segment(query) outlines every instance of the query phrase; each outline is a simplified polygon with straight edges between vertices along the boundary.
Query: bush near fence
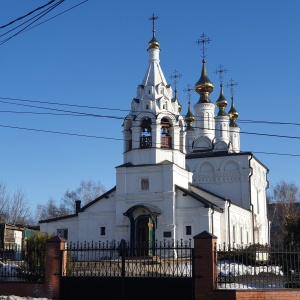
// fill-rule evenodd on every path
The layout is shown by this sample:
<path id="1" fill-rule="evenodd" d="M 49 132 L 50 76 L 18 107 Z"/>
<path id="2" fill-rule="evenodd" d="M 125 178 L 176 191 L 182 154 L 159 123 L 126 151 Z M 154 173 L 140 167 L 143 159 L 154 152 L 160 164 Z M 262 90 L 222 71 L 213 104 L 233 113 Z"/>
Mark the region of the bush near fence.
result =
<path id="1" fill-rule="evenodd" d="M 24 245 L 22 250 L 16 250 L 16 247 L 14 245 L 6 246 L 5 249 L 0 249 L 0 281 L 40 282 L 44 281 L 45 277 L 45 239 L 42 244 L 32 240 L 25 245 Z"/>

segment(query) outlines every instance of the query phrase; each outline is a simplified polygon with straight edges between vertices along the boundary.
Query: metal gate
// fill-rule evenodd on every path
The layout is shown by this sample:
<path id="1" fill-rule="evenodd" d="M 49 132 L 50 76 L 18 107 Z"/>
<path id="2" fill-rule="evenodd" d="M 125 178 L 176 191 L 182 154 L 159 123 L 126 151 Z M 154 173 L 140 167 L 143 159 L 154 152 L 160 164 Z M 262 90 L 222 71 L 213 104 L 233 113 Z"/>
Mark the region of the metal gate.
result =
<path id="1" fill-rule="evenodd" d="M 134 300 L 136 299 L 151 300 L 155 299 L 160 300 L 166 300 L 170 299 L 175 300 L 194 300 L 193 278 L 139 278 L 105 277 L 64 277 L 62 280 L 60 299 L 63 300 L 86 299 L 125 300 Z"/>
<path id="2" fill-rule="evenodd" d="M 61 277 L 60 294 L 60 300 L 79 299 L 83 299 L 128 300 L 141 299 L 146 300 L 151 299 L 194 300 L 193 254 L 193 248 L 188 243 L 156 243 L 150 250 L 148 245 L 131 245 L 123 241 L 118 244 L 105 243 L 105 244 L 86 243 L 82 244 L 70 244 L 67 249 L 62 251 L 62 267 L 63 273 Z"/>

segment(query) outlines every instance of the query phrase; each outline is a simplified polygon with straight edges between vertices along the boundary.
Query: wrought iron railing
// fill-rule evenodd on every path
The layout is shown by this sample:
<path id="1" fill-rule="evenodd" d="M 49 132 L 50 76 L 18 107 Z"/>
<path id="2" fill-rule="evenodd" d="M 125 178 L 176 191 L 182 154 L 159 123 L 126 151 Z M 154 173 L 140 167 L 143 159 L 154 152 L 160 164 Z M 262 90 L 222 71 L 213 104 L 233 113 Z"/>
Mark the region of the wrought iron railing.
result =
<path id="1" fill-rule="evenodd" d="M 45 247 L 40 245 L 32 245 L 29 247 L 23 247 L 23 249 L 20 249 L 14 245 L 10 245 L 5 247 L 4 249 L 0 249 L 0 282 L 14 281 L 15 282 L 21 281 L 22 282 L 26 281 L 33 282 L 40 282 L 44 281 L 45 275 Z"/>
<path id="2" fill-rule="evenodd" d="M 257 244 L 245 246 L 238 245 L 230 246 L 222 245 L 215 248 L 218 267 L 218 276 L 217 281 L 218 287 L 228 289 L 232 288 L 236 289 L 243 288 L 300 288 L 300 250 L 299 245 L 261 245 Z"/>
<path id="3" fill-rule="evenodd" d="M 151 148 L 152 146 L 152 136 L 141 136 L 140 139 L 140 148 Z"/>
<path id="4" fill-rule="evenodd" d="M 93 242 L 89 243 L 69 243 L 63 251 L 67 260 L 67 264 L 65 272 L 65 276 L 90 276 L 113 277 L 192 277 L 193 249 L 190 243 L 179 242 L 175 243 L 157 242 L 153 245 L 137 244 L 133 244 L 123 241 L 119 243 L 112 242 L 100 243 Z"/>

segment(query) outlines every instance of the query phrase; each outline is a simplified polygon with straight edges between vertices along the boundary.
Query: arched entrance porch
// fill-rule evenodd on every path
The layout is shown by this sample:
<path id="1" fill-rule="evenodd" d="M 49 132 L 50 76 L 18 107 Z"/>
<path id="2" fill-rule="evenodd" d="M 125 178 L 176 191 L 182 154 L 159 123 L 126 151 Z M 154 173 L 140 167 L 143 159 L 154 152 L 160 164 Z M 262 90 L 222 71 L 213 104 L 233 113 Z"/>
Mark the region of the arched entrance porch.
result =
<path id="1" fill-rule="evenodd" d="M 138 204 L 128 209 L 123 215 L 128 217 L 130 221 L 130 241 L 131 245 L 143 246 L 143 248 L 147 249 L 148 255 L 154 255 L 153 251 L 155 240 L 155 230 L 157 227 L 157 218 L 161 213 L 157 207 L 152 205 Z"/>

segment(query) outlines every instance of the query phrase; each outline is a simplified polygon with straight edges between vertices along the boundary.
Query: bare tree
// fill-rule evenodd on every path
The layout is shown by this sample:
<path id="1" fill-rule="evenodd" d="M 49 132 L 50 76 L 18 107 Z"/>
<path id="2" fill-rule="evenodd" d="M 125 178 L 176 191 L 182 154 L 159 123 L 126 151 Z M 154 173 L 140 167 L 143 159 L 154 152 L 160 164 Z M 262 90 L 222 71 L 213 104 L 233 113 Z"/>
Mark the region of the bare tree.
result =
<path id="1" fill-rule="evenodd" d="M 6 186 L 4 183 L 0 183 L 0 221 L 1 223 L 5 223 L 8 222 L 9 212 L 9 208 L 8 210 L 9 204 L 9 194 L 7 190 Z"/>
<path id="2" fill-rule="evenodd" d="M 31 215 L 30 210 L 26 196 L 25 192 L 21 189 L 17 188 L 12 197 L 10 197 L 9 206 L 9 218 L 8 216 L 9 223 L 15 224 L 19 224 L 23 225 L 28 224 L 30 223 Z"/>
<path id="3" fill-rule="evenodd" d="M 92 201 L 103 194 L 105 191 L 105 187 L 99 182 L 101 181 L 96 182 L 90 181 L 92 180 L 84 181 L 86 180 L 81 180 L 79 187 L 74 190 L 67 190 L 62 199 L 62 201 L 69 210 L 74 211 L 75 207 L 75 201 L 77 200 L 81 200 L 83 206 L 84 205 L 85 205 Z"/>
<path id="4" fill-rule="evenodd" d="M 43 220 L 55 218 L 63 216 L 70 214 L 70 212 L 65 206 L 63 203 L 57 204 L 53 198 L 50 198 L 47 203 L 48 204 L 42 205 L 44 204 L 40 204 L 37 206 L 37 210 L 36 212 L 38 220 Z"/>
<path id="5" fill-rule="evenodd" d="M 75 212 L 75 200 L 81 200 L 82 204 L 84 205 L 92 201 L 101 195 L 105 192 L 105 188 L 99 181 L 97 182 L 81 180 L 79 187 L 74 190 L 67 190 L 64 195 L 61 199 L 59 203 L 58 203 L 51 197 L 45 205 L 41 204 L 38 205 L 36 212 L 38 220 L 43 220 L 50 219 L 67 215 Z"/>
<path id="6" fill-rule="evenodd" d="M 285 225 L 287 218 L 291 219 L 295 219 L 299 215 L 300 211 L 299 194 L 299 190 L 297 186 L 293 183 L 289 183 L 283 180 L 274 186 L 268 196 L 269 203 L 268 208 L 268 217 L 271 222 L 271 241 L 276 242 L 281 242 L 286 235 L 287 234 Z"/>

